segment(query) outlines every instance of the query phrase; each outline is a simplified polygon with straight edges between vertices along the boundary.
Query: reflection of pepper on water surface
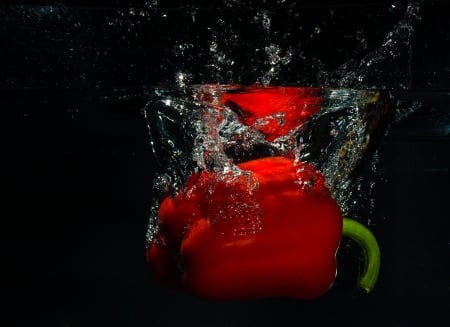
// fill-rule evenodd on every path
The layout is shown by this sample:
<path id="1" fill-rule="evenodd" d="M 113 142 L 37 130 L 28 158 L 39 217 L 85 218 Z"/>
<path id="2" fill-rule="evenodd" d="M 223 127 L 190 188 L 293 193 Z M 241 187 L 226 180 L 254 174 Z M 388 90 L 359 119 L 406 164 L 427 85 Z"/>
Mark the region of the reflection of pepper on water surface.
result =
<path id="1" fill-rule="evenodd" d="M 367 228 L 354 220 L 342 217 L 341 210 L 325 185 L 325 178 L 313 165 L 294 159 L 292 153 L 284 156 L 275 155 L 247 161 L 237 164 L 238 171 L 219 172 L 205 170 L 191 175 L 184 188 L 174 196 L 166 195 L 161 200 L 157 217 L 158 233 L 150 242 L 146 256 L 156 277 L 169 285 L 183 289 L 205 298 L 216 299 L 251 299 L 280 296 L 304 299 L 315 298 L 325 293 L 333 284 L 336 274 L 336 254 L 342 236 L 349 237 L 361 246 L 365 261 L 364 270 L 359 280 L 359 287 L 369 293 L 376 283 L 380 264 L 380 252 L 375 238 Z M 285 88 L 282 93 L 271 88 L 257 93 L 225 93 L 221 99 L 222 104 L 236 109 L 243 123 L 258 129 L 268 141 L 284 135 L 304 122 L 321 108 L 314 89 L 300 93 L 294 88 Z M 263 117 L 271 117 L 265 124 L 260 124 Z"/>

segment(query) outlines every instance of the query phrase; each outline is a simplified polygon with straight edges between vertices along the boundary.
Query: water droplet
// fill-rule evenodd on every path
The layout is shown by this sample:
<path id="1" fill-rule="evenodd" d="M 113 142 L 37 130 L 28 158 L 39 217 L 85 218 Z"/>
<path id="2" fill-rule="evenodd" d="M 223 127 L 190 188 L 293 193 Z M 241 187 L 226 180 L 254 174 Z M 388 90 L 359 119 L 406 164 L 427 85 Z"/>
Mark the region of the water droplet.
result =
<path id="1" fill-rule="evenodd" d="M 261 12 L 258 12 L 254 18 L 254 21 L 259 24 L 261 24 L 266 33 L 267 33 L 270 31 L 271 25 L 271 18 L 266 10 Z"/>
<path id="2" fill-rule="evenodd" d="M 157 7 L 158 5 L 158 1 L 156 0 L 147 0 L 149 1 L 145 1 L 144 4 L 147 8 L 152 9 Z"/>
<path id="3" fill-rule="evenodd" d="M 280 58 L 279 54 L 281 50 L 278 45 L 272 44 L 268 45 L 270 46 L 265 47 L 265 51 L 268 57 L 270 65 L 275 65 L 279 62 L 281 58 Z"/>
<path id="4" fill-rule="evenodd" d="M 176 73 L 175 80 L 176 78 L 176 83 L 178 86 L 183 88 L 187 86 L 187 84 L 189 84 L 191 78 L 190 74 L 179 71 Z"/>
<path id="5" fill-rule="evenodd" d="M 399 1 L 395 1 L 391 3 L 388 8 L 389 8 L 389 11 L 393 13 L 396 13 L 402 10 L 402 5 Z"/>

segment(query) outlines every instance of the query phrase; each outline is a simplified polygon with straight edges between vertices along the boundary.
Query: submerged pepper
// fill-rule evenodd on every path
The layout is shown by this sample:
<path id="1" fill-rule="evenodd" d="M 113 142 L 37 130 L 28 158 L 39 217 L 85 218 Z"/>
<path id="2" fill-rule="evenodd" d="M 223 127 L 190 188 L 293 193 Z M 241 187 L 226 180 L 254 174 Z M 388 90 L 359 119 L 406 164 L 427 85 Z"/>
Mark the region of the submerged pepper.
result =
<path id="1" fill-rule="evenodd" d="M 336 254 L 343 232 L 356 240 L 362 245 L 369 262 L 360 281 L 363 289 L 370 291 L 376 280 L 379 267 L 379 251 L 374 238 L 366 228 L 352 220 L 342 218 L 340 208 L 331 196 L 324 183 L 324 177 L 312 165 L 283 157 L 267 157 L 238 164 L 240 172 L 221 173 L 206 171 L 191 176 L 184 190 L 173 196 L 166 196 L 161 202 L 158 215 L 159 232 L 148 245 L 147 258 L 156 276 L 167 284 L 189 291 L 201 297 L 212 299 L 252 299 L 279 296 L 284 296 L 301 299 L 315 298 L 325 293 L 332 285 L 336 275 Z"/>

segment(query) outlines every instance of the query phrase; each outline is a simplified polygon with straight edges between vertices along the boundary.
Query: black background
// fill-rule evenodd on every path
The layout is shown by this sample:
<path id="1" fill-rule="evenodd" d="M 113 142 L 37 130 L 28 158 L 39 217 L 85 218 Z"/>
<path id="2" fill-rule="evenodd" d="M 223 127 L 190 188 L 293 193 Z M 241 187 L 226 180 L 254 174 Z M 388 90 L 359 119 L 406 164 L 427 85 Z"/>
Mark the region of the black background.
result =
<path id="1" fill-rule="evenodd" d="M 1 321 L 4 326 L 24 325 L 61 326 L 117 325 L 124 326 L 238 326 L 311 325 L 323 322 L 335 325 L 360 326 L 391 326 L 446 325 L 450 320 L 450 225 L 448 217 L 448 124 L 450 63 L 448 5 L 445 1 L 425 1 L 413 38 L 412 79 L 410 89 L 396 92 L 396 97 L 422 102 L 419 111 L 394 126 L 380 146 L 380 169 L 384 180 L 377 183 L 374 233 L 379 240 L 383 260 L 378 286 L 372 294 L 365 296 L 355 292 L 354 281 L 357 277 L 358 253 L 350 244 L 339 251 L 338 277 L 332 290 L 320 299 L 309 301 L 281 299 L 235 302 L 210 302 L 164 288 L 148 272 L 145 261 L 145 232 L 151 201 L 152 179 L 157 166 L 150 150 L 147 128 L 141 113 L 150 85 L 172 81 L 178 68 L 192 64 L 198 73 L 192 82 L 210 82 L 214 76 L 201 68 L 201 58 L 176 56 L 172 51 L 175 40 L 193 38 L 198 47 L 204 46 L 204 28 L 217 18 L 214 14 L 232 15 L 237 12 L 199 2 L 190 6 L 174 2 L 150 11 L 150 18 L 144 23 L 131 26 L 136 17 L 121 17 L 118 12 L 128 12 L 128 8 L 149 8 L 138 2 L 25 2 L 0 5 L 0 110 L 2 129 L 2 184 L 3 188 L 1 222 Z M 378 45 L 385 34 L 402 15 L 403 2 L 374 2 L 364 7 L 358 1 L 301 2 L 307 13 L 303 26 L 314 26 L 331 7 L 339 14 L 328 34 L 306 47 L 306 55 L 321 56 L 326 67 L 333 68 L 357 53 L 352 42 L 344 39 L 357 23 L 365 28 L 369 47 Z M 187 29 L 181 20 L 191 8 L 197 8 L 197 22 Z M 298 81 L 295 60 L 291 68 L 278 83 Z M 124 23 L 107 28 L 105 23 L 117 15 Z M 242 16 L 254 14 L 251 0 L 247 10 L 240 9 Z M 51 4 L 56 13 L 49 15 L 39 11 Z M 313 86 L 318 83 L 313 74 L 303 79 Z M 240 82 L 255 82 L 250 71 Z M 398 11 L 387 10 L 392 3 L 401 7 Z M 269 7 L 276 14 L 284 8 Z M 241 60 L 247 61 L 244 48 Z M 330 51 L 331 39 L 336 43 Z M 235 75 L 244 72 L 236 68 Z"/>

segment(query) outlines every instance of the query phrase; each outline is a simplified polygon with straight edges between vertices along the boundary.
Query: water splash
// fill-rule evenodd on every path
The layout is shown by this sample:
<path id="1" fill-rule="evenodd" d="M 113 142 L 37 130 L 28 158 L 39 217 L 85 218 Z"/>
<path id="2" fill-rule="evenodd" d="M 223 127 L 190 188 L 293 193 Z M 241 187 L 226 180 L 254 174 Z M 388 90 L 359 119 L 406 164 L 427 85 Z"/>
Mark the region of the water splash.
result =
<path id="1" fill-rule="evenodd" d="M 192 76 L 192 83 L 197 84 L 217 83 L 226 84 L 299 85 L 304 86 L 388 89 L 405 89 L 410 86 L 412 73 L 411 68 L 414 29 L 420 20 L 420 10 L 423 0 L 411 0 L 406 6 L 394 1 L 386 7 L 386 11 L 399 19 L 389 28 L 383 27 L 384 35 L 374 34 L 367 22 L 355 23 L 352 29 L 338 34 L 333 29 L 339 22 L 339 8 L 330 7 L 328 15 L 322 13 L 318 16 L 312 8 L 306 9 L 297 3 L 288 4 L 279 0 L 275 7 L 230 1 L 223 3 L 223 10 L 207 11 L 211 18 L 203 21 L 206 27 L 202 32 L 196 29 L 202 8 L 185 7 L 187 28 L 192 29 L 195 37 L 189 36 L 173 40 L 172 56 L 176 64 L 175 71 L 180 69 Z M 340 37 L 336 44 L 329 44 L 335 37 Z M 370 14 L 365 13 L 365 20 L 371 20 Z M 199 17 L 189 22 L 191 14 Z M 317 22 L 307 15 L 317 15 Z M 338 49 L 341 45 L 345 48 L 345 42 L 349 42 L 346 48 Z M 173 79 L 166 82 L 174 83 Z"/>
<path id="2" fill-rule="evenodd" d="M 423 0 L 412 1 L 408 4 L 403 17 L 386 35 L 379 46 L 365 55 L 361 58 L 353 58 L 343 64 L 334 71 L 321 71 L 318 75 L 320 85 L 336 85 L 339 87 L 347 87 L 385 89 L 409 89 L 412 79 L 411 61 L 412 55 L 412 38 L 414 31 L 414 26 L 420 19 L 419 13 L 421 4 Z M 357 39 L 364 44 L 365 41 L 363 33 L 359 30 L 357 35 Z M 397 8 L 399 4 L 393 3 L 390 8 Z M 388 73 L 389 72 L 397 72 L 393 76 Z"/>
<path id="3" fill-rule="evenodd" d="M 174 193 L 182 189 L 189 175 L 198 168 L 218 172 L 233 171 L 238 174 L 235 164 L 259 156 L 270 156 L 292 152 L 297 160 L 308 161 L 318 168 L 326 177 L 327 185 L 345 213 L 371 224 L 375 201 L 373 194 L 377 179 L 378 153 L 375 145 L 385 134 L 390 122 L 404 119 L 421 108 L 419 102 L 387 100 L 390 93 L 379 94 L 376 90 L 409 89 L 412 79 L 412 60 L 414 27 L 421 19 L 419 13 L 423 0 L 412 0 L 406 5 L 393 1 L 387 10 L 400 18 L 380 39 L 378 44 L 371 44 L 366 29 L 357 26 L 353 35 L 354 52 L 337 66 L 330 67 L 322 54 L 314 54 L 310 47 L 326 37 L 337 15 L 332 7 L 329 11 L 328 20 L 319 21 L 308 27 L 301 22 L 302 13 L 297 4 L 288 5 L 282 0 L 276 4 L 285 9 L 290 20 L 290 31 L 280 29 L 280 15 L 269 9 L 256 9 L 252 5 L 240 12 L 238 1 L 224 1 L 224 8 L 233 9 L 220 12 L 207 27 L 207 38 L 204 43 L 182 40 L 175 40 L 171 53 L 178 63 L 173 78 L 169 83 L 179 88 L 160 88 L 147 106 L 146 117 L 152 132 L 152 144 L 155 155 L 166 172 L 156 182 L 155 194 Z M 242 82 L 266 86 L 284 84 L 323 87 L 323 109 L 304 125 L 291 134 L 269 141 L 257 130 L 274 121 L 281 125 L 286 118 L 278 113 L 255 122 L 256 129 L 242 124 L 235 112 L 221 108 L 219 115 L 216 109 L 222 106 L 218 100 L 221 92 L 230 91 Z M 197 22 L 197 8 L 188 8 L 193 24 Z M 296 32 L 306 35 L 301 41 L 293 41 Z M 157 206 L 160 199 L 155 199 L 153 212 Z M 201 89 L 191 83 L 202 84 Z M 238 11 L 241 17 L 233 16 Z"/>
<path id="4" fill-rule="evenodd" d="M 159 88 L 148 104 L 145 113 L 149 127 L 155 159 L 161 165 L 161 172 L 155 184 L 154 215 L 162 194 L 177 194 L 184 191 L 189 177 L 201 171 L 211 172 L 224 177 L 222 181 L 242 191 L 257 188 L 249 175 L 242 180 L 245 174 L 236 164 L 253 159 L 280 155 L 294 158 L 299 162 L 308 162 L 321 171 L 332 194 L 345 214 L 358 212 L 360 203 L 369 203 L 369 209 L 373 207 L 369 192 L 374 186 L 372 179 L 359 179 L 358 170 L 364 160 L 372 155 L 374 145 L 386 129 L 393 114 L 388 100 L 380 98 L 380 92 L 348 89 L 317 89 L 270 87 L 244 87 L 236 85 L 202 85 L 183 88 Z M 243 120 L 241 114 L 243 107 L 227 101 L 227 94 L 254 94 L 260 91 L 282 94 L 295 91 L 308 101 L 292 102 L 284 114 L 277 112 L 249 121 Z M 246 204 L 232 205 L 232 209 L 258 212 L 256 202 L 246 196 Z M 294 116 L 286 116 L 291 112 L 301 115 L 308 109 L 312 116 L 293 125 L 286 120 Z M 153 216 L 149 234 L 153 235 L 157 231 L 156 216 Z M 281 136 L 266 128 L 270 124 L 284 131 Z M 249 230 L 256 231 L 261 224 L 253 221 Z M 241 234 L 247 225 L 239 223 Z M 210 188 L 214 189 L 221 186 L 209 183 Z M 315 108 L 320 102 L 320 110 L 314 114 Z M 241 187 L 242 181 L 248 184 L 246 188 Z M 373 169 L 375 160 L 371 159 Z M 230 212 L 228 216 L 237 216 Z M 223 217 L 228 217 L 224 212 Z"/>

